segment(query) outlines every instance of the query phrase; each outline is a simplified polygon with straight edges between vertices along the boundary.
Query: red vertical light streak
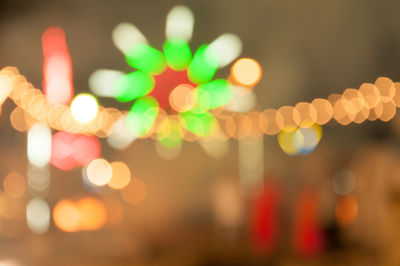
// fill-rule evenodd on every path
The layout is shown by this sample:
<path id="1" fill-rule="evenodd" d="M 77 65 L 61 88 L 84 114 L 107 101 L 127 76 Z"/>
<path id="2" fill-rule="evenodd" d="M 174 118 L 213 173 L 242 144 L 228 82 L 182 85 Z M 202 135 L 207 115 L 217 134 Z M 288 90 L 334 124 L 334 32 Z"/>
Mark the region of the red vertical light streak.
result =
<path id="1" fill-rule="evenodd" d="M 43 89 L 49 101 L 54 104 L 69 104 L 70 101 L 73 95 L 72 72 L 72 66 L 71 59 L 66 42 L 64 31 L 60 28 L 54 27 L 50 27 L 42 34 L 42 43 L 44 60 L 43 69 Z"/>
<path id="2" fill-rule="evenodd" d="M 323 250 L 324 246 L 324 238 L 320 226 L 318 219 L 318 197 L 315 191 L 311 190 L 305 190 L 301 192 L 296 201 L 294 217 L 293 239 L 293 247 L 296 253 L 303 256 L 310 256 L 319 254 Z"/>

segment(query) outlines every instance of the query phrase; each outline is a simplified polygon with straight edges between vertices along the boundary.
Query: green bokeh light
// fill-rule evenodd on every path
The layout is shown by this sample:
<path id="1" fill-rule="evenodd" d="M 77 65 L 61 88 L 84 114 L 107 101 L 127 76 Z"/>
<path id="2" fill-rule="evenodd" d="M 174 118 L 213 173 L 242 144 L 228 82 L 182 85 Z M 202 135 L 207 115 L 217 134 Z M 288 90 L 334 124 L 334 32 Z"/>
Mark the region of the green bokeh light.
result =
<path id="1" fill-rule="evenodd" d="M 137 136 L 142 136 L 146 134 L 151 128 L 158 114 L 159 110 L 158 102 L 153 97 L 149 96 L 145 96 L 135 101 L 126 119 L 127 127 L 131 132 Z"/>
<path id="2" fill-rule="evenodd" d="M 197 105 L 200 110 L 207 110 L 219 107 L 225 105 L 230 102 L 233 96 L 230 84 L 227 80 L 219 79 L 200 85 L 196 91 L 197 95 Z"/>
<path id="3" fill-rule="evenodd" d="M 208 136 L 212 135 L 212 133 L 216 130 L 217 124 L 215 117 L 210 113 L 209 112 L 199 113 L 189 112 L 191 111 L 188 112 L 180 113 L 180 118 L 182 119 L 183 123 L 182 123 L 185 128 L 189 131 L 199 136 L 205 137 Z"/>
<path id="4" fill-rule="evenodd" d="M 159 126 L 157 131 L 157 135 L 159 142 L 163 145 L 167 147 L 175 147 L 180 145 L 183 141 L 183 134 L 179 121 L 174 120 L 166 118 Z"/>
<path id="5" fill-rule="evenodd" d="M 148 74 L 141 71 L 136 71 L 131 73 L 123 75 L 116 81 L 115 86 L 115 98 L 122 102 L 127 102 L 136 99 L 149 93 L 154 88 L 155 82 L 152 76 Z"/>
<path id="6" fill-rule="evenodd" d="M 129 65 L 145 72 L 152 74 L 158 74 L 164 71 L 166 66 L 162 52 L 161 52 L 150 46 L 142 43 L 138 43 L 133 46 L 126 54 L 126 60 Z"/>
<path id="7" fill-rule="evenodd" d="M 208 82 L 212 79 L 218 67 L 218 58 L 212 55 L 211 53 L 207 52 L 208 45 L 205 44 L 199 47 L 194 56 L 192 61 L 189 66 L 188 71 L 188 76 L 191 81 L 197 84 L 200 84 Z"/>
<path id="8" fill-rule="evenodd" d="M 163 48 L 165 56 L 165 58 L 169 67 L 177 71 L 181 71 L 187 68 L 187 67 L 190 63 L 192 59 L 192 56 L 190 48 L 187 42 L 183 40 L 176 40 L 168 39 L 164 44 Z"/>

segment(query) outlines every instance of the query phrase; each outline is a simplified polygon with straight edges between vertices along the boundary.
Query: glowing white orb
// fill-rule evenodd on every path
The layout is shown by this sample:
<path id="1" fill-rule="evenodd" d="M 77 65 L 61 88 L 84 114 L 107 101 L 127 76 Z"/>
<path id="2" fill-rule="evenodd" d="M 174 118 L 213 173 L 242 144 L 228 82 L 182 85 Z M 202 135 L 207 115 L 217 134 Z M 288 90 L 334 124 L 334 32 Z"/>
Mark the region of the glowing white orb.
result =
<path id="1" fill-rule="evenodd" d="M 98 103 L 95 97 L 89 94 L 80 94 L 74 98 L 74 99 L 71 104 L 71 112 L 73 117 L 79 122 L 83 123 L 87 123 L 93 120 L 96 116 L 98 112 Z"/>

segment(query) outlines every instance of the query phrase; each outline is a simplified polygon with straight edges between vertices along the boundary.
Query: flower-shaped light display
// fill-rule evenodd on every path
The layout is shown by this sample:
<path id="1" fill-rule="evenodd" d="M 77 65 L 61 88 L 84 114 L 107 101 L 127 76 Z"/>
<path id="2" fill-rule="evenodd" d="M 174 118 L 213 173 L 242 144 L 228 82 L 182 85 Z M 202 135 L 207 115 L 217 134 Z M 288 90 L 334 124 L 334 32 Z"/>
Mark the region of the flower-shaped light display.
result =
<path id="1" fill-rule="evenodd" d="M 216 120 L 210 110 L 227 104 L 231 100 L 232 94 L 231 87 L 227 79 L 213 79 L 218 68 L 226 66 L 234 60 L 241 53 L 241 41 L 235 34 L 223 34 L 211 43 L 201 45 L 193 55 L 188 43 L 191 38 L 194 20 L 192 12 L 186 6 L 176 6 L 168 13 L 166 27 L 166 39 L 162 52 L 148 45 L 145 37 L 134 25 L 126 23 L 119 24 L 112 33 L 114 44 L 123 52 L 128 64 L 138 70 L 127 74 L 114 70 L 96 70 L 89 79 L 89 84 L 92 91 L 99 96 L 113 97 L 122 102 L 135 101 L 126 119 L 126 127 L 137 136 L 145 135 L 151 128 L 161 108 L 170 113 L 177 113 L 177 120 L 167 118 L 157 128 L 159 140 L 167 146 L 172 146 L 182 141 L 182 126 L 187 130 L 199 136 L 206 136 L 212 133 L 216 125 Z"/>

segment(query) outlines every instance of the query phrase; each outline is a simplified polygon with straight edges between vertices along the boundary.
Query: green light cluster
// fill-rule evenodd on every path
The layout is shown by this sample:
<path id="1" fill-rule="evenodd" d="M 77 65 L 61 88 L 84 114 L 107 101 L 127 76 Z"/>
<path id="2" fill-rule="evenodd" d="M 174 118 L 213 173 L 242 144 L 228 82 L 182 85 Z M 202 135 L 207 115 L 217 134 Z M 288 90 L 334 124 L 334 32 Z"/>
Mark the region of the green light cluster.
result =
<path id="1" fill-rule="evenodd" d="M 165 130 L 157 131 L 159 140 L 164 146 L 173 146 L 180 145 L 182 141 L 182 136 L 181 125 L 187 130 L 199 136 L 208 136 L 212 134 L 217 124 L 215 118 L 209 111 L 212 109 L 225 105 L 231 100 L 232 94 L 229 82 L 223 79 L 212 80 L 218 68 L 218 57 L 210 53 L 207 44 L 201 45 L 193 56 L 188 43 L 180 39 L 169 39 L 164 43 L 162 52 L 146 44 L 142 43 L 135 44 L 125 55 L 127 63 L 138 70 L 120 77 L 115 84 L 115 98 L 122 102 L 135 101 L 127 119 L 127 127 L 139 136 L 146 134 L 151 128 L 158 114 L 158 110 L 159 106 L 157 100 L 148 95 L 156 85 L 153 76 L 163 73 L 167 67 L 177 71 L 182 71 L 187 70 L 187 74 L 190 81 L 197 86 L 195 93 L 197 101 L 193 109 L 179 114 L 180 122 L 170 122 L 168 126 L 168 134 L 166 135 Z"/>

